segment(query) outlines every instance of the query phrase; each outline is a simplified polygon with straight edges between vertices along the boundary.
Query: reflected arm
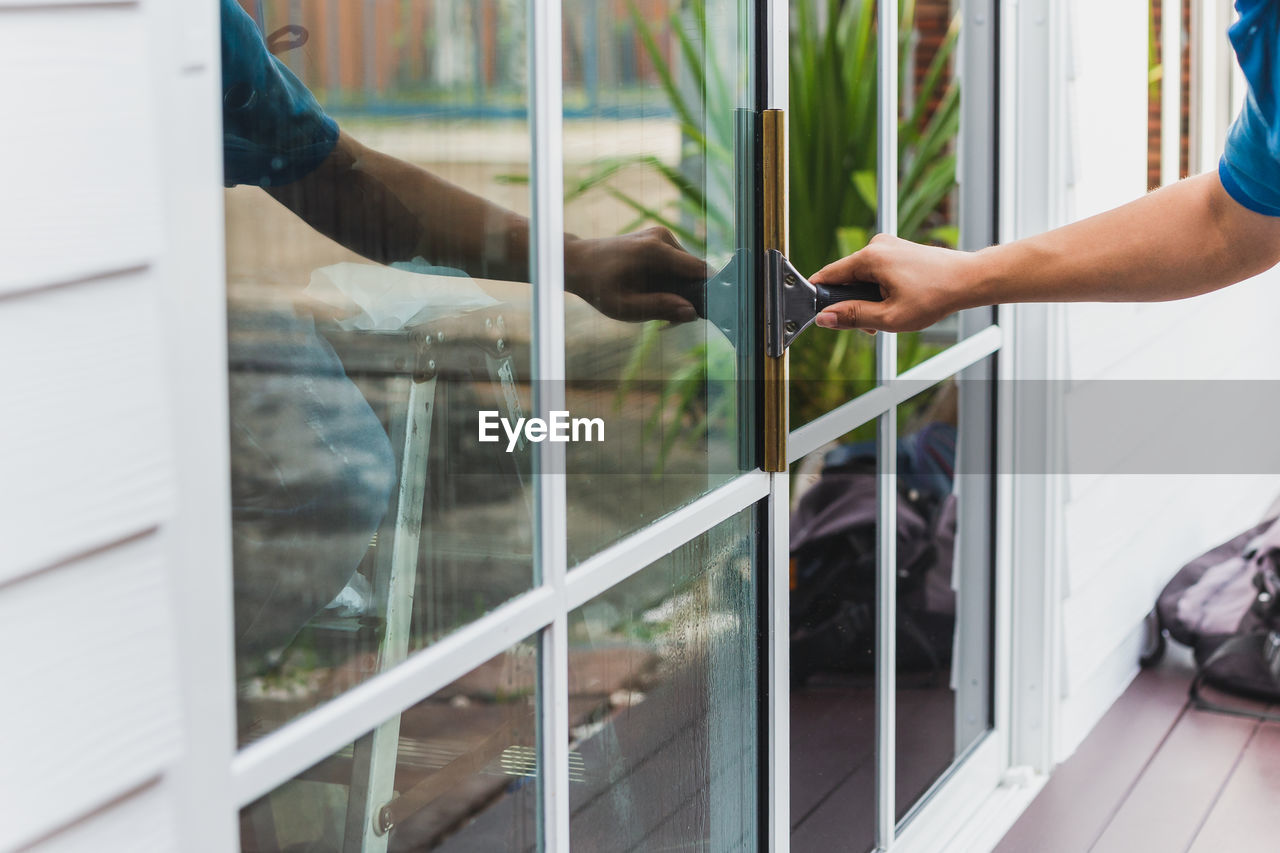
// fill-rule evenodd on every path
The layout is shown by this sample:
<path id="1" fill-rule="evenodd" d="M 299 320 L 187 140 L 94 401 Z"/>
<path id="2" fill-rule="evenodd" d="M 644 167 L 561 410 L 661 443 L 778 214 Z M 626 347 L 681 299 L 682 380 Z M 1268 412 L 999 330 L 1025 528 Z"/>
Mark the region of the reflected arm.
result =
<path id="1" fill-rule="evenodd" d="M 319 168 L 297 181 L 267 191 L 318 231 L 370 259 L 386 264 L 420 256 L 432 263 L 461 269 L 474 277 L 518 281 L 530 281 L 530 219 L 488 201 L 417 166 L 369 148 L 342 131 L 335 148 Z M 565 287 L 608 316 L 631 321 L 659 319 L 681 322 L 697 318 L 694 308 L 680 293 L 707 280 L 706 264 L 683 250 L 670 232 L 657 228 L 617 237 L 586 239 L 565 235 Z"/>
<path id="2" fill-rule="evenodd" d="M 320 167 L 294 183 L 267 189 L 273 196 L 317 230 L 365 257 L 385 264 L 420 256 L 436 264 L 456 267 L 473 276 L 518 281 L 529 281 L 529 220 L 442 179 L 417 166 L 367 147 L 342 131 L 334 150 Z"/>

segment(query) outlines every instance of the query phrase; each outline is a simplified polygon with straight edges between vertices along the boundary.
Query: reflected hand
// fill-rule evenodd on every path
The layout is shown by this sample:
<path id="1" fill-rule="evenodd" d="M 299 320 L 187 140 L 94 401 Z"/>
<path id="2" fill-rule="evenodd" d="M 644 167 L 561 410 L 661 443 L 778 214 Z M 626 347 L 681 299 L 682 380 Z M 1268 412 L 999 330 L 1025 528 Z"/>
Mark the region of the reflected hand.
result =
<path id="1" fill-rule="evenodd" d="M 864 248 L 823 268 L 810 277 L 810 282 L 836 286 L 856 281 L 877 283 L 884 298 L 883 302 L 847 301 L 824 309 L 815 319 L 816 324 L 825 328 L 900 332 L 924 329 L 951 313 L 965 307 L 964 296 L 971 293 L 979 279 L 977 256 L 972 253 L 922 245 L 880 233 Z"/>
<path id="2" fill-rule="evenodd" d="M 696 298 L 711 273 L 702 260 L 684 250 L 667 228 L 654 227 L 622 236 L 596 239 L 567 238 L 565 245 L 566 289 L 582 298 L 603 314 L 614 319 L 627 321 L 662 320 L 686 322 L 696 319 L 698 314 L 689 296 Z"/>

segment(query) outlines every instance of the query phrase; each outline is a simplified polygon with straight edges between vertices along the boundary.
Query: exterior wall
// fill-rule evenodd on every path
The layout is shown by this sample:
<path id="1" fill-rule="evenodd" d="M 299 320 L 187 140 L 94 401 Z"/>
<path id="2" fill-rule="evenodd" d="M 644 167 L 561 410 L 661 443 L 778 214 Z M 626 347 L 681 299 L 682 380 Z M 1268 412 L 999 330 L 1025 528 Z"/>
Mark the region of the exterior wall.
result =
<path id="1" fill-rule="evenodd" d="M 1144 305 L 1075 305 L 1058 309 L 1062 331 L 1061 374 L 1066 380 L 1066 474 L 1061 492 L 1059 551 L 1050 557 L 1062 561 L 1061 630 L 1057 758 L 1065 759 L 1136 673 L 1144 618 L 1166 580 L 1190 558 L 1256 522 L 1280 491 L 1280 476 L 1243 477 L 1072 472 L 1071 436 L 1090 428 L 1081 422 L 1101 415 L 1095 406 L 1073 404 L 1072 395 L 1087 393 L 1076 382 L 1100 379 L 1280 379 L 1280 341 L 1274 333 L 1274 318 L 1280 315 L 1280 269 L 1232 288 L 1184 302 Z M 1082 218 L 1143 194 L 1147 179 L 1146 4 L 1117 4 L 1096 0 L 1071 3 L 1071 58 L 1067 76 L 1067 118 L 1070 129 L 1066 197 L 1071 217 Z M 1116 435 L 1116 442 L 1141 442 L 1141 436 Z M 1196 412 L 1174 412 L 1171 417 L 1191 417 Z"/>
<path id="2" fill-rule="evenodd" d="M 217 174 L 188 169 L 194 150 L 173 144 L 181 132 L 166 128 L 161 116 L 183 115 L 183 82 L 211 83 L 216 3 L 0 1 L 0 227 L 0 509 L 0 812 L 0 848 L 67 851 L 197 849 L 178 842 L 179 789 L 173 780 L 185 757 L 173 538 L 178 489 L 165 293 L 221 269 L 190 270 L 171 221 L 187 187 Z M 208 135 L 214 127 L 187 122 Z"/>

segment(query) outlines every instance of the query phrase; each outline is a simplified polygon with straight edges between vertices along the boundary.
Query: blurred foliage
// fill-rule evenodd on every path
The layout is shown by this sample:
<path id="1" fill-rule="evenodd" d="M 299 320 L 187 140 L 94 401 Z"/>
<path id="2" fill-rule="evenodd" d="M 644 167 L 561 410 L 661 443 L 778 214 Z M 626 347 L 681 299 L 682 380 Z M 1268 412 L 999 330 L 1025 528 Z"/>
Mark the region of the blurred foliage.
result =
<path id="1" fill-rule="evenodd" d="M 876 6 L 873 0 L 794 0 L 791 5 L 789 139 L 790 260 L 805 273 L 865 246 L 876 230 L 878 153 Z M 637 214 L 623 232 L 652 223 L 666 226 L 694 253 L 722 252 L 736 245 L 731 204 L 734 195 L 733 118 L 736 84 L 715 61 L 708 62 L 706 0 L 690 0 L 661 21 L 647 20 L 629 0 L 631 20 L 680 126 L 683 140 L 681 163 L 699 166 L 689 171 L 645 154 L 601 160 L 566 186 L 566 203 L 594 190 L 607 193 Z M 899 118 L 898 235 L 912 241 L 955 247 L 959 229 L 940 213 L 956 185 L 955 139 L 959 128 L 959 86 L 947 69 L 959 37 L 957 15 L 916 90 L 910 41 L 915 25 L 915 0 L 901 0 L 899 30 L 899 92 L 914 92 L 910 110 Z M 811 330 L 791 346 L 792 426 L 805 423 L 866 391 L 875 380 L 874 350 L 867 336 Z M 725 359 L 703 344 L 688 353 L 688 369 L 674 370 L 666 380 L 661 404 L 650 418 L 650 427 L 662 429 L 665 453 L 676 439 L 704 437 L 709 428 L 723 428 L 732 407 L 707 406 L 703 400 L 711 363 Z M 610 183 L 619 170 L 637 167 L 654 171 L 676 190 L 663 206 L 645 205 Z M 942 348 L 915 334 L 899 335 L 899 365 L 915 364 Z M 651 323 L 638 344 L 628 374 L 634 376 L 656 343 L 660 325 Z M 669 62 L 658 45 L 668 29 L 678 48 Z"/>
<path id="2" fill-rule="evenodd" d="M 792 3 L 789 124 L 790 166 L 790 260 L 803 272 L 811 272 L 866 245 L 876 231 L 878 140 L 877 31 L 875 2 L 868 0 L 798 0 Z M 898 235 L 912 241 L 956 247 L 959 229 L 938 213 L 956 186 L 954 141 L 959 130 L 959 86 L 946 68 L 958 40 L 958 16 L 950 27 L 898 127 Z M 862 392 L 875 380 L 875 355 L 871 337 L 821 331 L 804 333 L 790 348 L 792 426 L 806 423 Z M 913 52 L 908 48 L 915 24 L 915 0 L 901 0 L 898 38 L 899 92 L 913 92 Z M 898 336 L 899 364 L 904 367 L 917 363 L 941 349 L 914 333 Z"/>

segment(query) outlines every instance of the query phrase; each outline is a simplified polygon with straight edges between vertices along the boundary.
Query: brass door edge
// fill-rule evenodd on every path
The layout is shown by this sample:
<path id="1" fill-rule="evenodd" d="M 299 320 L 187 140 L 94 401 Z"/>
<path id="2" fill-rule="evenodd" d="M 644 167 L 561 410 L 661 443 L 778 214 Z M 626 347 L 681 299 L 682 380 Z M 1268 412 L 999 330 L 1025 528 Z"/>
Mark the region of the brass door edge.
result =
<path id="1" fill-rule="evenodd" d="M 763 110 L 762 151 L 763 210 L 762 217 L 764 250 L 775 249 L 785 254 L 787 247 L 787 154 L 786 147 L 787 125 L 784 111 L 775 109 Z M 788 357 L 784 351 L 779 357 L 765 356 L 762 379 L 764 400 L 763 411 L 763 470 L 771 472 L 787 471 L 787 441 L 789 430 Z M 762 287 L 770 286 L 768 276 L 761 276 Z"/>

